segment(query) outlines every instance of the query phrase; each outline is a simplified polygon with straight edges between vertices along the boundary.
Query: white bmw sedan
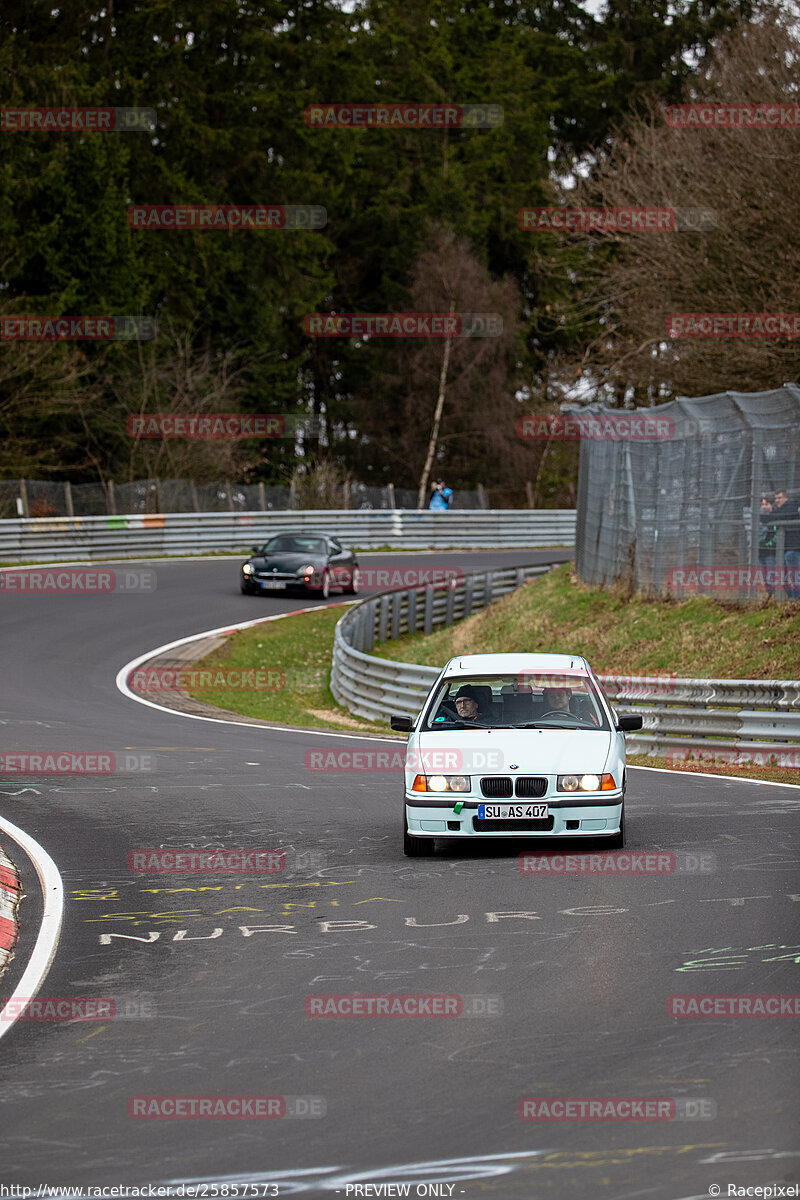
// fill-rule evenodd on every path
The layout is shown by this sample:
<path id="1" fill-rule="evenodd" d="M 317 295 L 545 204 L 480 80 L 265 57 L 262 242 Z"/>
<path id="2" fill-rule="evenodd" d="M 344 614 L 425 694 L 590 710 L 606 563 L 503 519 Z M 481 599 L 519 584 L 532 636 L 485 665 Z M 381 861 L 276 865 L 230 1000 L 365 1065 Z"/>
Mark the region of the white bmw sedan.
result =
<path id="1" fill-rule="evenodd" d="M 580 656 L 537 654 L 478 654 L 451 659 L 437 678 L 416 720 L 398 715 L 391 718 L 392 729 L 409 733 L 405 770 L 404 849 L 406 856 L 428 855 L 435 851 L 435 838 L 602 838 L 609 848 L 624 846 L 625 731 L 642 728 L 641 716 L 617 716 L 609 705 L 589 664 Z"/>

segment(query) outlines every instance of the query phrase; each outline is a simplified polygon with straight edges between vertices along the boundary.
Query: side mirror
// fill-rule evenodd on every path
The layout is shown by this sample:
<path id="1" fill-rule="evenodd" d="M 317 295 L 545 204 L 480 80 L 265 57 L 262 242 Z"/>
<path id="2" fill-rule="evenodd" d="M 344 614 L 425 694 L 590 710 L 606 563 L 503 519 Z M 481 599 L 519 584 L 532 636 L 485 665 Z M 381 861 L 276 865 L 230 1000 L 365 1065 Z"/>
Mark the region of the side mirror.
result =
<path id="1" fill-rule="evenodd" d="M 636 715 L 626 715 L 618 718 L 617 725 L 617 730 L 625 732 L 642 729 L 643 724 L 643 720 L 642 716 Z"/>
<path id="2" fill-rule="evenodd" d="M 413 719 L 407 716 L 393 715 L 390 718 L 390 726 L 392 730 L 403 732 L 412 732 L 414 724 Z"/>
<path id="3" fill-rule="evenodd" d="M 262 549 L 258 546 L 253 546 L 252 549 L 253 554 L 257 555 L 260 553 L 260 549 Z"/>

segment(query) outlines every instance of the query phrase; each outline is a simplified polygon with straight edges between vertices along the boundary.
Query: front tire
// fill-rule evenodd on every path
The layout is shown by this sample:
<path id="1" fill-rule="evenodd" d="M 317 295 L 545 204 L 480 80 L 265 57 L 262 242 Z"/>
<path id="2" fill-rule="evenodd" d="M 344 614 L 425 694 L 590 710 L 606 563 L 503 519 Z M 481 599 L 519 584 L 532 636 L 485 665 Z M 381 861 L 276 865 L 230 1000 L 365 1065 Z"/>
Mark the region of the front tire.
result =
<path id="1" fill-rule="evenodd" d="M 435 853 L 435 839 L 431 838 L 421 838 L 411 835 L 408 831 L 407 820 L 404 815 L 403 851 L 406 856 L 415 857 L 430 856 Z"/>
<path id="2" fill-rule="evenodd" d="M 354 567 L 350 577 L 349 584 L 343 590 L 344 593 L 354 595 L 358 594 L 360 590 L 360 572 L 357 565 Z"/>

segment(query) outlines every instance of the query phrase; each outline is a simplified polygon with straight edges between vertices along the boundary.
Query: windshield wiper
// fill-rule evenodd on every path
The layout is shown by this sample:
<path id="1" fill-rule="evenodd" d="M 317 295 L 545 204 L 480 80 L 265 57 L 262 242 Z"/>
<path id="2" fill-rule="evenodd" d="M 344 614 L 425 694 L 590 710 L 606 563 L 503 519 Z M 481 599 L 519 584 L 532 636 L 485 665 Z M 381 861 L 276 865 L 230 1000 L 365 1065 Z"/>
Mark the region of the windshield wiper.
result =
<path id="1" fill-rule="evenodd" d="M 509 726 L 508 728 L 521 729 L 565 729 L 572 730 L 577 727 L 574 725 L 567 726 L 562 724 L 540 723 L 528 723 L 526 724 Z"/>

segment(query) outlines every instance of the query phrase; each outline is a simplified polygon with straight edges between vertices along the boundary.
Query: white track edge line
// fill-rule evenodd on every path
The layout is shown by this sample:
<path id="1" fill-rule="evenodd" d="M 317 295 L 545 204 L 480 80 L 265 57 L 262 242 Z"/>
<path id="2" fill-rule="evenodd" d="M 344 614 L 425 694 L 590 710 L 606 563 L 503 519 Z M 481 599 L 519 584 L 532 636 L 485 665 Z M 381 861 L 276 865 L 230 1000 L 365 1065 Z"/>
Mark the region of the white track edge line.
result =
<path id="1" fill-rule="evenodd" d="M 741 776 L 732 776 L 722 775 L 710 772 L 692 771 L 685 771 L 674 768 L 659 768 L 627 763 L 626 770 L 642 770 L 654 772 L 665 773 L 672 775 L 683 775 L 707 779 L 727 780 L 735 782 L 764 785 L 773 787 L 800 788 L 800 784 L 796 784 L 752 778 Z"/>
<path id="2" fill-rule="evenodd" d="M 63 882 L 55 862 L 39 843 L 28 834 L 0 816 L 0 830 L 6 834 L 28 854 L 34 864 L 43 893 L 43 910 L 40 928 L 32 954 L 19 983 L 0 1013 L 0 1039 L 9 1031 L 20 1017 L 5 1018 L 6 1009 L 19 997 L 27 999 L 36 995 L 49 971 L 56 953 L 63 919 L 64 901 Z"/>
<path id="3" fill-rule="evenodd" d="M 213 723 L 288 733 L 297 733 L 309 736 L 372 741 L 380 740 L 397 744 L 400 739 L 376 735 L 350 734 L 344 732 L 308 730 L 302 727 L 282 726 L 272 726 L 245 721 L 234 721 L 178 711 L 139 696 L 127 686 L 128 675 L 142 664 L 159 655 L 181 646 L 219 634 L 233 632 L 287 617 L 321 610 L 320 605 L 273 615 L 235 624 L 230 624 L 170 642 L 146 653 L 127 663 L 118 671 L 115 681 L 118 690 L 128 698 L 158 711 L 181 717 Z M 346 601 L 324 607 L 330 608 L 344 606 L 353 602 Z"/>

